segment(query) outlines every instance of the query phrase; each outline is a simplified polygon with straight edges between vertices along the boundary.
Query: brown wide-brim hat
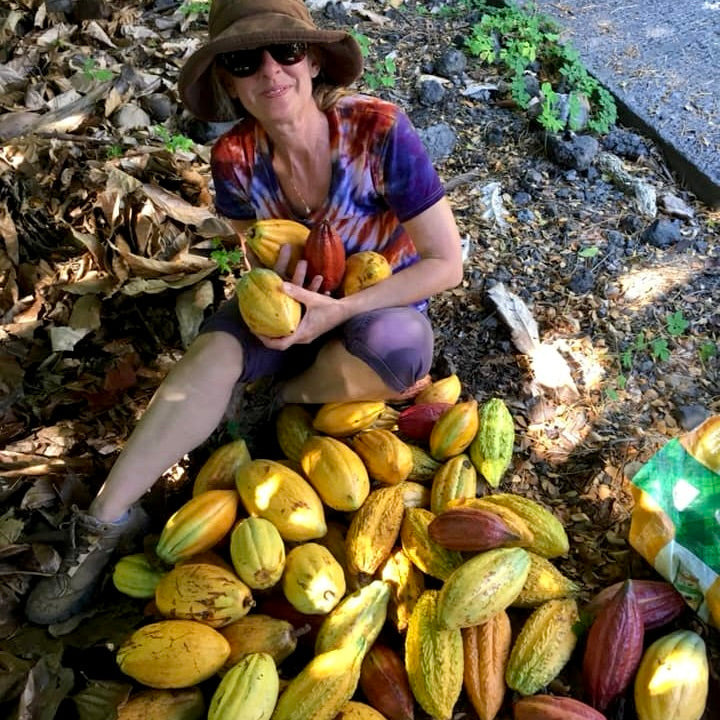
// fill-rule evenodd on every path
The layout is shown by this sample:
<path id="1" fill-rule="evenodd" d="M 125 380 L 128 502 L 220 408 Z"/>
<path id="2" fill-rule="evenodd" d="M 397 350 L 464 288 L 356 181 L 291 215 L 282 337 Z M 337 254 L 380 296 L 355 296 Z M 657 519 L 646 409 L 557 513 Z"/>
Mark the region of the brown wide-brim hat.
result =
<path id="1" fill-rule="evenodd" d="M 313 45 L 320 49 L 322 74 L 325 81 L 335 85 L 349 85 L 362 74 L 363 64 L 362 55 L 357 41 L 346 31 L 320 29 L 315 25 L 307 8 L 302 0 L 213 0 L 209 15 L 209 41 L 189 57 L 179 74 L 178 88 L 181 99 L 189 111 L 199 119 L 210 122 L 228 120 L 219 114 L 214 84 L 211 80 L 211 69 L 217 54 L 261 47 L 266 45 L 301 41 Z"/>

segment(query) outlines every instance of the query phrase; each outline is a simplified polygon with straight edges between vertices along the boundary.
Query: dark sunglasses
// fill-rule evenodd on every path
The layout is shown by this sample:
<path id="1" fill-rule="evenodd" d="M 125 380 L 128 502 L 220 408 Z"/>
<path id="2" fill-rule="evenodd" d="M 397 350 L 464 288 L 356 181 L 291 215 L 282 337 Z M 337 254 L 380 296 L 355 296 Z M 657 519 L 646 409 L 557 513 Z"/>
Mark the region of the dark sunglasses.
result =
<path id="1" fill-rule="evenodd" d="M 263 52 L 267 51 L 275 61 L 282 65 L 288 66 L 296 64 L 306 57 L 308 47 L 306 42 L 293 42 L 292 43 L 274 44 L 247 50 L 242 50 L 219 54 L 216 59 L 222 67 L 235 77 L 248 77 L 256 73 L 262 64 Z"/>

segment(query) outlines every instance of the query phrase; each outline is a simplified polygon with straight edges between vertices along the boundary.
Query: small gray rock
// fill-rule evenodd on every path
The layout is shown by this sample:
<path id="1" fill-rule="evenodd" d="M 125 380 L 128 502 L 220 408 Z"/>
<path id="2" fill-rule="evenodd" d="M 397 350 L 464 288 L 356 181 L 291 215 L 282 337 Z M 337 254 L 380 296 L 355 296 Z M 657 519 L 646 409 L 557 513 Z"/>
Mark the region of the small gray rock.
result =
<path id="1" fill-rule="evenodd" d="M 431 106 L 439 103 L 444 99 L 446 92 L 441 82 L 432 78 L 421 80 L 418 87 L 418 99 L 420 103 L 425 106 Z"/>
<path id="2" fill-rule="evenodd" d="M 548 157 L 560 167 L 582 171 L 588 169 L 599 150 L 599 143 L 595 138 L 588 135 L 577 135 L 563 136 L 550 134 L 547 139 Z"/>
<path id="3" fill-rule="evenodd" d="M 173 113 L 175 109 L 175 105 L 168 96 L 162 93 L 152 93 L 144 97 L 141 100 L 144 110 L 148 111 L 154 120 L 161 123 L 166 121 Z"/>
<path id="4" fill-rule="evenodd" d="M 680 220 L 657 219 L 650 224 L 641 235 L 640 240 L 645 243 L 661 249 L 667 248 L 677 242 L 681 239 L 680 224 Z"/>
<path id="5" fill-rule="evenodd" d="M 463 73 L 467 65 L 467 59 L 463 52 L 455 48 L 448 48 L 435 62 L 434 69 L 435 73 L 443 77 L 450 78 Z"/>
<path id="6" fill-rule="evenodd" d="M 431 161 L 436 162 L 445 159 L 451 155 L 454 149 L 457 139 L 455 132 L 445 123 L 440 123 L 417 131 L 427 151 Z"/>
<path id="7" fill-rule="evenodd" d="M 693 404 L 691 405 L 678 406 L 675 411 L 676 419 L 681 428 L 685 431 L 690 431 L 699 425 L 711 415 L 708 409 L 701 405 Z"/>

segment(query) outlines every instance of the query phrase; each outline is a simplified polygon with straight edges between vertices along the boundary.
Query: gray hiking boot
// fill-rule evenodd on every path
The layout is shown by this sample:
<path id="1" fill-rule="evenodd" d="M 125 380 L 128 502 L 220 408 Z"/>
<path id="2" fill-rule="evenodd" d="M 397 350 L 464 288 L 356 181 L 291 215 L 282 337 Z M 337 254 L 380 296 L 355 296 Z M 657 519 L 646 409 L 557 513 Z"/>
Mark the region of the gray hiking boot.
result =
<path id="1" fill-rule="evenodd" d="M 35 624 L 47 625 L 62 622 L 81 611 L 89 604 L 104 569 L 121 541 L 129 540 L 146 530 L 148 526 L 148 515 L 138 506 L 133 506 L 120 521 L 103 523 L 73 507 L 73 516 L 69 523 L 69 539 L 64 558 L 56 575 L 41 580 L 30 593 L 26 602 L 25 612 L 28 619 Z"/>

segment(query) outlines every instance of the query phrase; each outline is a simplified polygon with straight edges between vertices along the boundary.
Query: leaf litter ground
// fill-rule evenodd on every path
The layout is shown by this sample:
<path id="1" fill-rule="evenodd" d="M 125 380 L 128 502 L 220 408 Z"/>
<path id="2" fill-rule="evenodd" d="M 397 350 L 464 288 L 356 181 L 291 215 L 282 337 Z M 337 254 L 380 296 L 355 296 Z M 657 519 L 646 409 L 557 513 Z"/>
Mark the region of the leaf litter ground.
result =
<path id="1" fill-rule="evenodd" d="M 182 61 L 205 30 L 201 17 L 179 14 L 176 3 L 123 3 L 106 17 L 77 23 L 44 12 L 41 2 L 11 3 L 12 37 L 5 27 L 3 58 L 15 71 L 2 102 L 0 172 L 0 300 L 2 304 L 0 496 L 3 500 L 0 620 L 8 670 L 7 709 L 20 701 L 30 717 L 93 717 L 92 704 L 113 708 L 130 687 L 115 668 L 111 650 L 142 617 L 142 605 L 120 597 L 107 578 L 99 603 L 88 616 L 48 632 L 23 624 L 21 605 L 33 579 L 57 565 L 58 525 L 73 502 L 85 506 L 103 480 L 152 394 L 202 320 L 232 290 L 233 275 L 220 274 L 210 256 L 218 236 L 230 250 L 233 238 L 212 213 L 207 164 L 210 140 L 176 106 L 175 79 Z M 371 40 L 375 58 L 394 51 L 398 74 L 393 88 L 362 88 L 402 104 L 419 129 L 447 123 L 457 138 L 451 155 L 436 161 L 469 250 L 463 284 L 433 299 L 430 312 L 436 330 L 435 379 L 456 371 L 469 398 L 503 397 L 511 409 L 519 432 L 515 458 L 501 488 L 543 501 L 563 520 L 571 539 L 571 553 L 557 565 L 584 588 L 582 599 L 624 577 L 654 577 L 650 568 L 626 543 L 632 505 L 627 476 L 666 442 L 705 414 L 720 412 L 718 341 L 718 214 L 701 205 L 677 183 L 649 139 L 645 155 L 623 161 L 629 172 L 653 186 L 658 196 L 681 198 L 686 208 L 679 240 L 663 250 L 640 240 L 648 223 L 632 200 L 600 173 L 564 171 L 548 159 L 543 134 L 495 91 L 479 101 L 460 93 L 465 82 L 499 85 L 494 69 L 469 60 L 465 80 L 444 79 L 445 98 L 431 106 L 421 104 L 418 83 L 452 41 L 468 35 L 470 17 L 422 13 L 413 2 L 394 9 L 384 2 L 355 3 L 344 19 Z M 187 498 L 192 477 L 213 448 L 241 433 L 257 458 L 276 452 L 264 383 L 238 394 L 216 434 L 163 476 L 146 498 L 158 525 Z M 542 341 L 552 344 L 569 365 L 580 395 L 571 401 L 538 385 L 486 292 L 498 281 L 524 300 L 538 324 Z M 707 717 L 717 713 L 717 635 L 688 612 L 676 624 L 698 630 L 709 644 L 713 663 L 713 694 Z M 143 112 L 167 110 L 170 138 L 188 133 L 198 141 L 189 149 L 172 150 Z M 578 684 L 577 670 L 566 669 L 553 689 L 560 691 Z M 614 708 L 612 718 L 635 717 L 630 701 Z M 689 327 L 674 335 L 669 315 L 687 321 Z M 497 183 L 494 204 L 487 201 L 490 183 Z M 459 707 L 457 716 L 474 717 L 471 709 Z M 105 67 L 114 72 L 111 81 L 97 71 Z"/>

